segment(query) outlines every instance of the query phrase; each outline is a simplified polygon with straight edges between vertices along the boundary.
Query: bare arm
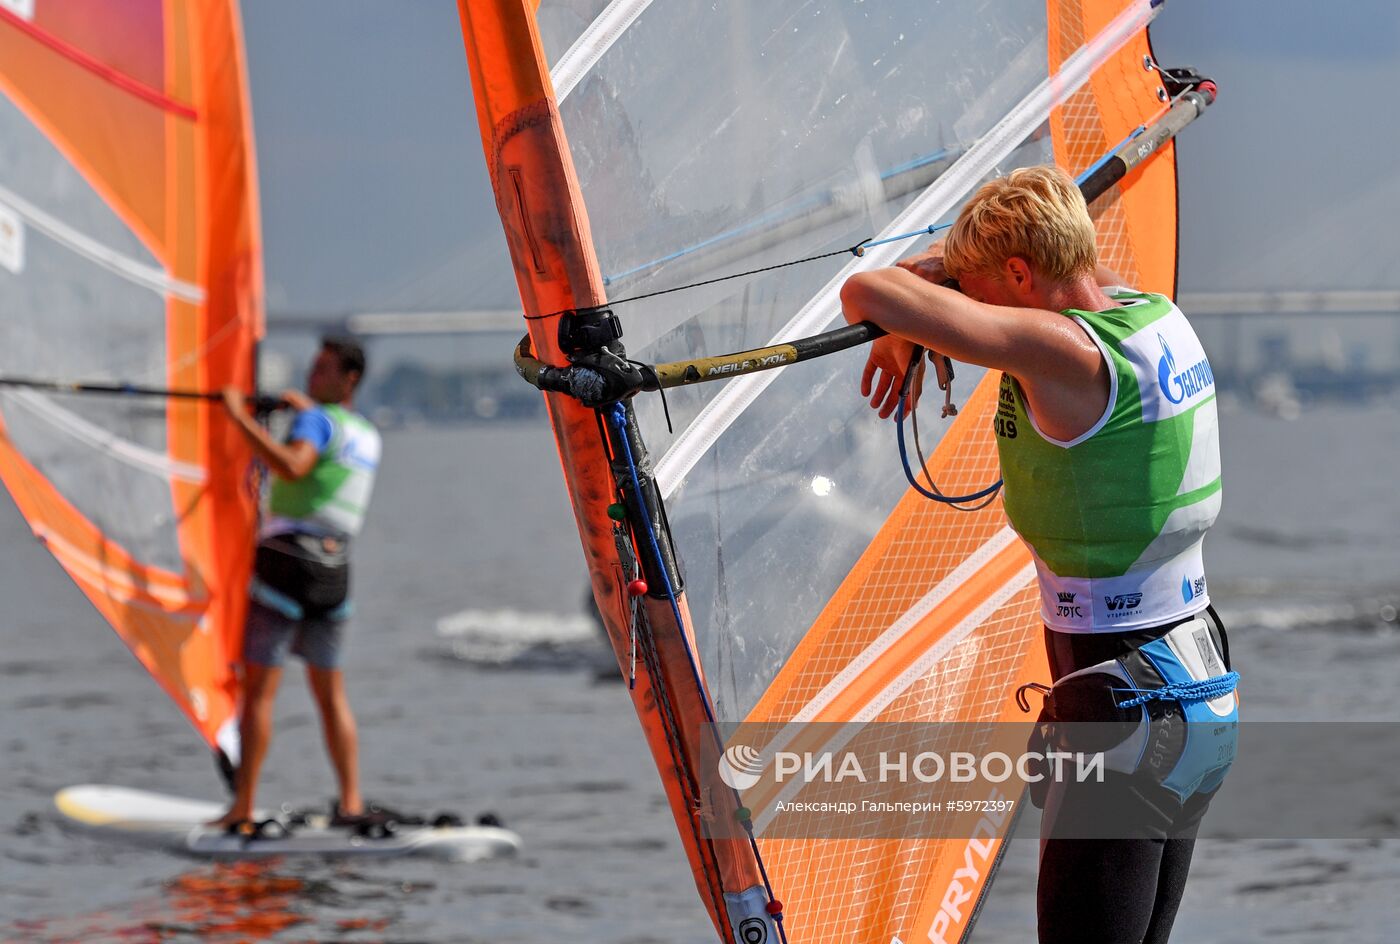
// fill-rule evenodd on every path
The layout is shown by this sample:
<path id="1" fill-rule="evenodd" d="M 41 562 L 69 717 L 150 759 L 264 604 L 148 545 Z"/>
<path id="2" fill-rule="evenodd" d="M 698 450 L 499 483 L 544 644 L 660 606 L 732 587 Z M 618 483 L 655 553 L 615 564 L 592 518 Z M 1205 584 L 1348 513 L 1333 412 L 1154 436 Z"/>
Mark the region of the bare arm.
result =
<path id="1" fill-rule="evenodd" d="M 248 411 L 244 394 L 236 388 L 228 387 L 223 391 L 224 403 L 228 414 L 249 442 L 255 452 L 279 478 L 289 481 L 296 481 L 306 476 L 315 466 L 318 455 L 315 445 L 309 442 L 298 440 L 285 444 L 276 442 L 268 432 Z"/>
<path id="2" fill-rule="evenodd" d="M 1043 427 L 1057 438 L 1069 440 L 1091 426 L 1103 409 L 1108 387 L 1107 366 L 1099 349 L 1077 323 L 1057 312 L 987 305 L 930 282 L 901 268 L 860 272 L 845 282 L 840 297 L 848 322 L 873 321 L 905 344 L 920 344 L 962 361 L 1004 371 L 1021 382 Z M 862 382 L 862 392 L 868 395 L 872 379 L 878 379 L 873 406 L 879 407 L 883 418 L 893 411 L 903 370 L 895 356 L 872 349 Z"/>
<path id="3" fill-rule="evenodd" d="M 1067 372 L 1079 378 L 1079 368 L 1099 362 L 1101 354 L 1076 323 L 1056 312 L 985 305 L 952 290 L 928 282 L 902 269 L 888 268 L 857 274 L 846 281 L 841 293 L 842 307 L 848 322 L 871 321 L 893 334 L 961 361 L 1006 371 L 1020 378 L 1050 377 Z"/>

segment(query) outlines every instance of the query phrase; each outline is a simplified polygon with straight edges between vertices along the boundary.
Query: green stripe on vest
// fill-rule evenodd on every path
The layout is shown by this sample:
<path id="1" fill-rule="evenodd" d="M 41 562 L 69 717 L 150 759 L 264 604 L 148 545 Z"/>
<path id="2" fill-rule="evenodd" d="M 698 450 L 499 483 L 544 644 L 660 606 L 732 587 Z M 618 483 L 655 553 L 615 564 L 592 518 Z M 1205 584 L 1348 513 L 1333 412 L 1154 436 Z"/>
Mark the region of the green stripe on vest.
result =
<path id="1" fill-rule="evenodd" d="M 1061 577 L 1117 577 L 1200 540 L 1215 514 L 1178 514 L 1171 535 L 1163 532 L 1173 512 L 1198 506 L 1220 490 L 1213 379 L 1198 340 L 1180 311 L 1163 296 L 1123 292 L 1113 299 L 1129 304 L 1102 312 L 1065 311 L 1088 330 L 1105 354 L 1113 373 L 1113 403 L 1098 427 L 1072 444 L 1051 443 L 1035 429 L 1021 386 L 1008 374 L 1002 378 L 995 428 L 1003 477 L 1006 512 L 1011 524 L 1050 571 Z M 1198 428 L 1207 431 L 1204 442 L 1193 442 Z"/>
<path id="2" fill-rule="evenodd" d="M 362 527 L 380 456 L 381 448 L 379 433 L 366 419 L 340 406 L 323 404 L 319 407 L 330 420 L 333 432 L 330 440 L 318 456 L 316 464 L 306 476 L 293 482 L 274 477 L 269 494 L 269 512 L 274 516 L 308 522 L 320 528 L 349 535 L 357 534 Z"/>

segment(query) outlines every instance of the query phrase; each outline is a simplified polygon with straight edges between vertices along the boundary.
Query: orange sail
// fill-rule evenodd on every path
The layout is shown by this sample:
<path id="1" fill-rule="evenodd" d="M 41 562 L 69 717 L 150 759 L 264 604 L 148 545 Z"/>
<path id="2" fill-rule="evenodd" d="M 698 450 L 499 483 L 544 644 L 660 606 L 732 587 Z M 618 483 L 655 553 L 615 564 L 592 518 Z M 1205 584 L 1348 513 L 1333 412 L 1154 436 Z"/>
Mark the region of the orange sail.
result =
<path id="1" fill-rule="evenodd" d="M 216 391 L 228 383 L 252 390 L 255 346 L 263 331 L 261 254 L 252 137 L 240 23 L 234 0 L 141 0 L 53 3 L 0 4 L 0 132 L 5 158 L 0 174 L 0 293 L 7 315 L 0 329 L 0 377 L 125 384 L 183 391 Z M 31 527 L 210 746 L 235 763 L 237 682 L 231 667 L 239 650 L 256 519 L 256 492 L 251 455 L 216 403 L 207 399 L 65 393 L 7 384 L 0 393 L 0 476 Z"/>
<path id="2" fill-rule="evenodd" d="M 901 15 L 857 3 L 753 3 L 749 0 L 617 0 L 584 5 L 525 0 L 458 0 L 484 150 L 514 265 L 534 356 L 557 369 L 601 355 L 620 325 L 628 357 L 657 365 L 816 335 L 839 323 L 838 288 L 853 271 L 892 263 L 918 245 L 893 238 L 949 219 L 982 179 L 1012 167 L 1055 161 L 1079 175 L 1161 112 L 1165 93 L 1145 36 L 1160 1 L 1100 0 L 901 6 Z M 930 501 L 907 488 L 889 428 L 875 421 L 855 391 L 862 355 L 852 350 L 811 363 L 670 390 L 665 405 L 648 393 L 595 411 L 558 392 L 546 397 L 596 597 L 647 736 L 705 905 L 723 941 L 953 942 L 966 939 L 995 870 L 1012 817 L 989 818 L 958 839 L 889 833 L 887 825 L 809 839 L 763 835 L 778 791 L 765 781 L 740 794 L 715 784 L 714 722 L 762 726 L 768 739 L 818 753 L 837 748 L 850 724 L 1023 721 L 1013 694 L 1022 683 L 1047 679 L 1032 559 L 1007 525 L 998 500 L 972 511 Z M 1093 202 L 1105 261 L 1150 291 L 1175 291 L 1175 171 L 1169 142 Z M 963 411 L 949 424 L 924 423 L 931 475 L 947 495 L 976 492 L 999 476 L 991 427 L 998 377 L 960 365 Z M 737 820 L 755 831 L 720 828 Z"/>

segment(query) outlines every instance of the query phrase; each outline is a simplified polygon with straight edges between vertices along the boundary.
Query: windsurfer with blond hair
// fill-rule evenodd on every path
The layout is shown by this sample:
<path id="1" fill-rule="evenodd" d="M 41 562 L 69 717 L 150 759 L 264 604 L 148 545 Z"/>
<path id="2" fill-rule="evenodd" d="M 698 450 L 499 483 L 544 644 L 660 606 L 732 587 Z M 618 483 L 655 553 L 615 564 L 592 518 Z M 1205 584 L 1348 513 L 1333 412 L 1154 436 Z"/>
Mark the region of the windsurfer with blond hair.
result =
<path id="1" fill-rule="evenodd" d="M 1135 290 L 1098 263 L 1095 227 L 1075 182 L 1057 167 L 1024 168 L 988 183 L 964 206 L 946 241 L 898 266 L 852 275 L 840 297 L 849 322 L 871 321 L 890 333 L 873 342 L 860 387 L 883 418 L 894 412 L 918 347 L 1003 372 L 994 423 L 1003 480 L 1005 517 L 1030 549 L 1037 573 L 1053 685 L 1037 728 L 1053 746 L 1081 749 L 1075 722 L 1117 722 L 1093 748 L 1106 759 L 1103 782 L 1050 781 L 1037 800 L 1044 808 L 1038 905 L 1040 942 L 1165 944 L 1183 893 L 1199 825 L 1234 756 L 1237 711 L 1227 638 L 1206 591 L 1201 541 L 1219 512 L 1221 485 L 1213 376 L 1198 337 L 1169 297 Z"/>
<path id="2" fill-rule="evenodd" d="M 324 740 L 340 789 L 331 824 L 362 827 L 375 811 L 366 812 L 359 785 L 357 731 L 345 689 L 342 667 L 344 637 L 350 614 L 349 559 L 351 540 L 361 531 L 381 453 L 381 438 L 372 424 L 352 408 L 353 395 L 367 368 L 363 348 L 351 338 L 327 337 L 312 363 L 306 393 L 290 390 L 281 397 L 296 413 L 284 442 L 277 442 L 249 412 L 244 392 L 232 387 L 223 392 L 227 412 L 273 475 L 256 554 L 243 649 L 243 686 L 240 722 L 241 760 L 235 776 L 235 796 L 227 813 L 212 825 L 242 831 L 250 828 L 258 777 L 272 734 L 273 705 L 287 653 L 295 653 L 306 663 L 308 682 L 321 717 Z"/>

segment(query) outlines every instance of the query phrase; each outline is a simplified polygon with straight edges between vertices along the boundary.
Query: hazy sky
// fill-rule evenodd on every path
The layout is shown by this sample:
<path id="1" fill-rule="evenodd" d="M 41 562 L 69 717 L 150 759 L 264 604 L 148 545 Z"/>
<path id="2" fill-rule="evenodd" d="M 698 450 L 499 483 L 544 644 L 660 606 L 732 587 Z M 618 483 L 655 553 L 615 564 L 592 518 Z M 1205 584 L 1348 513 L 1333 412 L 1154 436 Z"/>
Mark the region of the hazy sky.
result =
<path id="1" fill-rule="evenodd" d="M 481 154 L 454 0 L 245 0 L 244 9 L 259 156 L 270 308 L 275 311 L 330 312 L 392 307 L 429 308 L 508 307 L 517 301 Z M 1392 231 L 1400 210 L 1400 170 L 1393 90 L 1400 86 L 1400 5 L 1391 0 L 1169 0 L 1153 31 L 1158 59 L 1167 65 L 1194 65 L 1219 80 L 1221 99 L 1206 117 L 1189 128 L 1181 145 L 1182 290 L 1400 288 Z"/>
<path id="2" fill-rule="evenodd" d="M 1153 29 L 1154 49 L 1163 64 L 1192 64 L 1219 80 L 1221 96 L 1208 115 L 1188 129 L 1180 143 L 1181 283 L 1182 290 L 1255 289 L 1400 288 L 1394 227 L 1400 208 L 1400 166 L 1394 158 L 1400 143 L 1393 92 L 1400 84 L 1400 5 L 1390 0 L 1344 0 L 1328 3 L 1305 0 L 1170 0 Z"/>

